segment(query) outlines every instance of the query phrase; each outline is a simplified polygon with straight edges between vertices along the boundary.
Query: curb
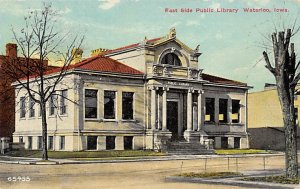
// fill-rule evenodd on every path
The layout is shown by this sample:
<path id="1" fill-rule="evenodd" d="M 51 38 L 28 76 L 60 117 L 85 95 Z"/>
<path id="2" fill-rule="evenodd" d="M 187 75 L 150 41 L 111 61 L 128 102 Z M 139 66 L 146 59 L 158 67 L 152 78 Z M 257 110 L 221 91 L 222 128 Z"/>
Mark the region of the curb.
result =
<path id="1" fill-rule="evenodd" d="M 248 187 L 263 188 L 282 189 L 293 189 L 300 185 L 284 184 L 273 183 L 261 182 L 255 182 L 247 181 L 237 180 L 237 176 L 235 179 L 231 177 L 232 178 L 213 179 L 193 178 L 184 177 L 176 176 L 168 176 L 164 179 L 168 182 L 178 182 L 197 183 L 207 184 L 222 185 L 239 186 Z M 244 177 L 240 177 L 238 178 L 242 178 Z"/>

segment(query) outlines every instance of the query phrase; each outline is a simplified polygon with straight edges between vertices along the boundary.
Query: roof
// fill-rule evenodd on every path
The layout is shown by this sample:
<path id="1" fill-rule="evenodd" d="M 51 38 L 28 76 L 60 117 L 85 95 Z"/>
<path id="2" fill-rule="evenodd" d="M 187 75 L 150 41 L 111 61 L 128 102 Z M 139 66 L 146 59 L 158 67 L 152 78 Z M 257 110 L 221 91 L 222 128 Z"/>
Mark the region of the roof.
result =
<path id="1" fill-rule="evenodd" d="M 47 75 L 59 72 L 63 69 L 66 70 L 70 70 L 74 69 L 79 70 L 85 70 L 96 71 L 114 73 L 130 74 L 137 75 L 143 75 L 144 73 L 137 70 L 121 63 L 108 57 L 102 56 L 103 55 L 99 55 L 84 60 L 80 62 L 73 65 L 71 65 L 67 67 L 63 67 L 55 68 L 44 73 Z"/>
<path id="2" fill-rule="evenodd" d="M 87 70 L 99 71 L 103 72 L 122 73 L 126 74 L 143 75 L 144 73 L 126 65 L 110 58 L 100 55 L 84 60 L 83 61 L 71 66 L 70 67 L 78 69 Z"/>
<path id="3" fill-rule="evenodd" d="M 202 79 L 205 80 L 209 81 L 210 82 L 224 84 L 234 85 L 241 86 L 248 86 L 246 85 L 248 84 L 237 81 L 224 78 L 203 73 L 202 75 Z"/>
<path id="4" fill-rule="evenodd" d="M 140 44 L 141 43 L 137 43 L 129 45 L 128 45 L 118 48 L 106 51 L 100 54 L 103 55 L 109 54 L 125 50 L 131 49 L 139 46 Z M 162 37 L 158 37 L 160 38 L 149 39 L 151 40 L 145 40 L 145 43 L 149 44 L 153 44 L 158 41 L 162 39 Z"/>

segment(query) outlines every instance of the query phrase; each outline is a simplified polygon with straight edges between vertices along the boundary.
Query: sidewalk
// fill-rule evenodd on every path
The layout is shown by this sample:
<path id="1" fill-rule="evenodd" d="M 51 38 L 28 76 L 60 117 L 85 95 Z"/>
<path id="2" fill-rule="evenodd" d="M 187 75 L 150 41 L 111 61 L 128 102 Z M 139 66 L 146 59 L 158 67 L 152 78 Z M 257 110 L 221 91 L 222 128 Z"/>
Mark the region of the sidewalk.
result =
<path id="1" fill-rule="evenodd" d="M 242 171 L 243 176 L 227 178 L 194 178 L 175 176 L 169 176 L 164 179 L 168 182 L 178 182 L 195 183 L 204 184 L 221 185 L 238 186 L 242 187 L 261 188 L 284 189 L 296 189 L 296 188 L 300 189 L 300 185 L 298 184 L 280 184 L 278 183 L 262 182 L 246 181 L 240 180 L 244 177 L 260 177 L 285 174 L 283 170 L 261 170 L 259 171 Z"/>
<path id="2" fill-rule="evenodd" d="M 49 161 L 41 161 L 41 158 L 14 157 L 8 156 L 0 156 L 0 163 L 13 164 L 18 164 L 39 165 L 43 165 L 66 164 L 81 164 L 104 163 L 113 163 L 132 162 L 155 161 L 183 160 L 203 159 L 222 158 L 232 158 L 255 157 L 265 157 L 278 156 L 282 156 L 285 154 L 280 152 L 279 153 L 273 154 L 256 154 L 234 155 L 180 155 L 158 156 L 154 156 L 132 157 L 125 157 L 103 158 L 92 158 L 83 160 L 77 159 L 55 159 L 49 158 Z"/>

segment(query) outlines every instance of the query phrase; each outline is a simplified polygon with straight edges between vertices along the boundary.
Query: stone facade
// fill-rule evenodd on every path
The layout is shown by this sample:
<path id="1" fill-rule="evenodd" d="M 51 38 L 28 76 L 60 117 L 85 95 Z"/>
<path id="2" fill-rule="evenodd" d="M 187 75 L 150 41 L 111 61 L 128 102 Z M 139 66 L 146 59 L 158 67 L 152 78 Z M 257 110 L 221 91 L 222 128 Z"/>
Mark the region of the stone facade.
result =
<path id="1" fill-rule="evenodd" d="M 93 57 L 78 63 L 70 70 L 68 76 L 61 83 L 58 91 L 67 90 L 68 98 L 78 103 L 67 102 L 67 113 L 61 116 L 58 109 L 53 115 L 48 115 L 48 132 L 53 144 L 52 149 L 73 151 L 88 150 L 161 149 L 166 142 L 182 140 L 192 143 L 206 144 L 209 138 L 213 140 L 215 148 L 248 148 L 247 119 L 247 92 L 249 87 L 244 83 L 204 74 L 202 69 L 198 69 L 198 58 L 201 54 L 197 49 L 191 49 L 177 39 L 174 28 L 167 36 L 150 40 L 146 39 L 139 43 L 112 50 L 93 50 Z M 20 119 L 20 113 L 16 112 L 16 131 L 14 135 L 14 142 L 25 142 L 25 147 L 34 149 L 38 147 L 38 139 L 41 134 L 40 120 L 38 116 L 31 118 L 26 116 Z M 16 99 L 20 99 L 25 93 L 20 92 Z M 58 101 L 57 108 L 61 107 Z M 108 64 L 112 66 L 108 69 Z"/>

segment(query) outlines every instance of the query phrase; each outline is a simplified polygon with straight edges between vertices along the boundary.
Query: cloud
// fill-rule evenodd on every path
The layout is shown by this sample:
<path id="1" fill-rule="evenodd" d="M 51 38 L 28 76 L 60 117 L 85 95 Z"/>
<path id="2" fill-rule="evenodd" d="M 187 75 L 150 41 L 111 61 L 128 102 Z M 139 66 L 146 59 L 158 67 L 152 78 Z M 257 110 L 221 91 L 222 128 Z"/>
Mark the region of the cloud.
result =
<path id="1" fill-rule="evenodd" d="M 119 3 L 120 3 L 120 0 L 99 0 L 100 3 L 99 8 L 104 9 L 102 10 L 107 10 L 112 8 Z"/>

